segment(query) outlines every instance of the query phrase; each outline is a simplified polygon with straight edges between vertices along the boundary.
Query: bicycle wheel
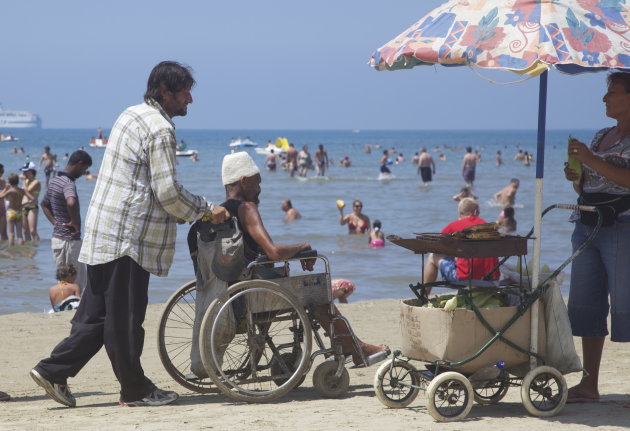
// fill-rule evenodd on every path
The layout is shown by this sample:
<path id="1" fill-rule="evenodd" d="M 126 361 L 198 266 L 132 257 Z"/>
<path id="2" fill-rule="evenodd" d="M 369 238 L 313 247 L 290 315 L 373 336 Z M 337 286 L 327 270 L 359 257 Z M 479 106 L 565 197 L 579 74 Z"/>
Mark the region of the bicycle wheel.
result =
<path id="1" fill-rule="evenodd" d="M 158 329 L 158 351 L 161 362 L 170 376 L 179 384 L 190 390 L 201 393 L 219 392 L 209 377 L 200 378 L 191 373 L 191 355 L 193 327 L 195 315 L 196 280 L 192 280 L 179 288 L 168 300 L 162 313 Z"/>
<path id="2" fill-rule="evenodd" d="M 277 399 L 295 387 L 303 377 L 309 365 L 312 339 L 310 322 L 303 307 L 297 303 L 293 296 L 273 282 L 261 280 L 240 282 L 230 287 L 225 295 L 215 300 L 206 312 L 201 326 L 200 343 L 202 361 L 210 377 L 221 391 L 235 400 L 249 402 L 267 402 Z M 293 366 L 286 366 L 287 353 L 293 355 Z"/>

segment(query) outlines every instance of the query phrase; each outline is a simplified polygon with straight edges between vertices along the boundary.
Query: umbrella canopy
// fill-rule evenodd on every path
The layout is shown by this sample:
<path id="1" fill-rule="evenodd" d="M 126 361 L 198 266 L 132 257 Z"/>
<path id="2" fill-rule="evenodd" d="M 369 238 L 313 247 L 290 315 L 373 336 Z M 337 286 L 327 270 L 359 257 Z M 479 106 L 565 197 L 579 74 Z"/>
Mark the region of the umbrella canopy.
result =
<path id="1" fill-rule="evenodd" d="M 630 68 L 630 29 L 626 20 L 630 12 L 624 0 L 518 0 L 501 2 L 484 0 L 452 0 L 432 11 L 373 54 L 370 64 L 379 70 L 407 69 L 419 65 L 430 65 L 438 63 L 447 66 L 474 65 L 481 68 L 502 69 L 533 75 L 541 74 L 551 65 L 561 72 L 572 74 L 605 70 L 611 68 Z"/>
<path id="2" fill-rule="evenodd" d="M 536 192 L 534 209 L 533 284 L 538 285 L 539 275 L 545 131 L 547 82 L 547 69 L 551 66 L 562 72 L 570 74 L 601 71 L 613 68 L 630 70 L 630 9 L 624 0 L 451 0 L 428 14 L 373 54 L 369 64 L 378 70 L 408 69 L 418 65 L 471 66 L 492 69 L 500 69 L 533 76 L 540 75 L 536 184 Z M 536 347 L 537 308 L 532 311 L 532 352 Z M 536 363 L 532 356 L 532 367 Z"/>

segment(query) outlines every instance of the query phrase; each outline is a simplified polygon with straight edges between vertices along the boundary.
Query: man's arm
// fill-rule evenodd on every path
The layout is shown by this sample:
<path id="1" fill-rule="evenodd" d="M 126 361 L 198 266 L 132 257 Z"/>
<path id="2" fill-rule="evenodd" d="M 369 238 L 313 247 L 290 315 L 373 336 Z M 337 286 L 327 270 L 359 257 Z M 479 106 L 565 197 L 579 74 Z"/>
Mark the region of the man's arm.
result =
<path id="1" fill-rule="evenodd" d="M 256 205 L 250 202 L 245 202 L 239 206 L 238 215 L 240 221 L 243 227 L 271 260 L 279 260 L 288 259 L 293 257 L 300 252 L 311 249 L 310 245 L 306 243 L 289 245 L 284 245 L 274 244 L 269 234 L 264 226 Z"/>
<path id="2" fill-rule="evenodd" d="M 80 221 L 80 215 L 78 199 L 74 196 L 70 196 L 66 198 L 67 209 L 70 219 L 65 225 L 72 228 L 77 232 L 81 232 Z"/>
<path id="3" fill-rule="evenodd" d="M 51 224 L 55 225 L 56 221 L 52 213 L 52 210 L 50 202 L 48 200 L 45 196 L 41 203 L 41 206 L 44 213 L 46 217 L 51 223 Z"/>
<path id="4" fill-rule="evenodd" d="M 148 144 L 149 164 L 149 169 L 151 173 L 151 188 L 156 199 L 169 214 L 186 221 L 195 221 L 206 216 L 211 217 L 212 223 L 220 223 L 229 218 L 229 213 L 223 207 L 213 206 L 210 212 L 210 203 L 204 197 L 192 194 L 176 181 L 176 167 L 174 146 L 176 145 L 174 135 L 165 130 L 163 134 L 153 137 Z"/>

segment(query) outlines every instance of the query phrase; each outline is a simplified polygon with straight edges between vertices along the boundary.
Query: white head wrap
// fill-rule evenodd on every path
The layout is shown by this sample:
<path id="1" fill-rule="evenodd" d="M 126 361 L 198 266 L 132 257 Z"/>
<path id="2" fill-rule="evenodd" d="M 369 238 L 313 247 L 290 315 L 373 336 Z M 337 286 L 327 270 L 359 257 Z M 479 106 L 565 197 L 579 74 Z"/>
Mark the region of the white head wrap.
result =
<path id="1" fill-rule="evenodd" d="M 222 169 L 222 178 L 223 186 L 237 182 L 242 177 L 250 177 L 260 173 L 259 169 L 254 161 L 248 153 L 244 151 L 239 151 L 225 156 L 223 160 Z"/>

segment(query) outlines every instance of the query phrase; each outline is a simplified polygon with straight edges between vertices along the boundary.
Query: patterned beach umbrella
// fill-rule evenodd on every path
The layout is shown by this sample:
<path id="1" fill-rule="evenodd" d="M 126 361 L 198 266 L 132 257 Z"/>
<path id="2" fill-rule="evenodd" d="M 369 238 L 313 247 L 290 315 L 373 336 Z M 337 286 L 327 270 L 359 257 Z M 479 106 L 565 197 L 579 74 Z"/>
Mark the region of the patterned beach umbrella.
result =
<path id="1" fill-rule="evenodd" d="M 503 69 L 537 76 L 551 66 L 564 73 L 573 74 L 605 70 L 611 68 L 630 68 L 630 30 L 627 19 L 630 14 L 625 0 L 504 0 L 500 1 L 480 0 L 452 0 L 431 12 L 373 54 L 370 64 L 378 70 L 408 69 L 418 65 L 432 65 L 437 63 L 447 66 L 473 65 L 480 68 Z"/>
<path id="2" fill-rule="evenodd" d="M 540 75 L 536 185 L 536 194 L 534 212 L 533 281 L 537 285 L 540 259 L 541 218 L 547 83 L 547 69 L 552 68 L 567 74 L 602 71 L 613 68 L 630 70 L 630 6 L 623 0 L 451 0 L 426 15 L 397 37 L 380 48 L 371 56 L 370 65 L 378 70 L 408 69 L 419 65 L 472 66 L 481 68 L 506 70 L 532 76 Z"/>

